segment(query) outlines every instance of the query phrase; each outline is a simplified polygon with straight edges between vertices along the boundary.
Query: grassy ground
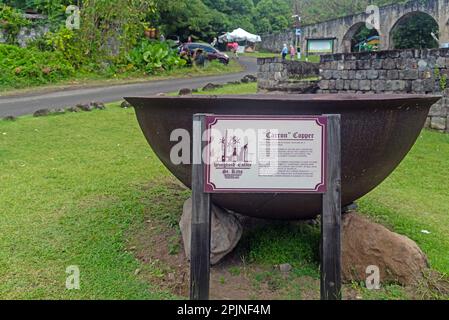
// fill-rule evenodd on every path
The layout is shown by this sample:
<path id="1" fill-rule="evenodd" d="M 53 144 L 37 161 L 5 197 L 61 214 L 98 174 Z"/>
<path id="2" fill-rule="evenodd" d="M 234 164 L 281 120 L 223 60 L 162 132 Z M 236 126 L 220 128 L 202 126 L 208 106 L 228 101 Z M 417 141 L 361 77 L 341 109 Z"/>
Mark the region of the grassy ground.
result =
<path id="1" fill-rule="evenodd" d="M 446 173 L 449 165 L 449 135 L 428 131 L 424 131 L 412 151 L 397 170 L 383 184 L 360 201 L 362 211 L 400 233 L 405 234 L 417 242 L 420 247 L 425 251 L 429 258 L 433 268 L 449 275 L 449 254 L 442 254 L 449 251 L 449 191 Z M 430 234 L 422 233 L 426 229 Z"/>
<path id="2" fill-rule="evenodd" d="M 183 202 L 189 195 L 164 168 L 148 146 L 138 126 L 132 109 L 121 109 L 114 103 L 105 111 L 59 115 L 42 118 L 22 117 L 14 122 L 0 121 L 0 271 L 0 299 L 168 299 L 186 295 L 184 290 L 176 291 L 163 283 L 173 271 L 171 266 L 186 265 L 185 260 L 178 260 L 182 252 L 177 225 Z M 373 192 L 360 201 L 361 211 L 418 242 L 427 255 L 434 269 L 444 273 L 449 273 L 449 242 L 447 236 L 449 228 L 449 193 L 447 189 L 447 160 L 449 156 L 449 136 L 425 130 L 410 154 L 393 175 Z M 251 298 L 316 299 L 319 291 L 317 247 L 319 235 L 318 227 L 304 224 L 278 223 L 273 225 L 256 227 L 246 233 L 235 253 L 236 260 L 214 271 L 214 286 L 236 295 L 242 292 L 230 287 L 236 283 L 245 283 L 245 292 L 252 292 Z M 357 283 L 344 287 L 344 297 L 355 299 L 403 299 L 421 296 L 407 288 L 390 285 L 379 291 L 368 291 Z M 65 289 L 66 268 L 71 265 L 79 266 L 81 274 L 81 290 L 69 291 Z M 255 91 L 255 83 L 239 87 L 225 87 L 214 93 L 250 93 Z M 293 271 L 286 277 L 272 266 L 287 262 L 293 265 Z M 168 263 L 152 256 L 156 251 L 168 258 Z M 423 229 L 432 232 L 424 235 Z"/>
<path id="3" fill-rule="evenodd" d="M 79 76 L 72 79 L 48 85 L 22 88 L 15 88 L 3 86 L 0 86 L 0 96 L 17 95 L 35 92 L 50 91 L 59 90 L 67 88 L 100 86 L 134 83 L 180 78 L 201 77 L 219 74 L 234 73 L 240 72 L 244 70 L 243 66 L 235 60 L 231 60 L 227 66 L 220 63 L 209 63 L 206 67 L 202 68 L 195 67 L 178 69 L 164 72 L 154 75 L 149 76 L 142 73 L 132 73 L 118 74 L 106 77 L 107 76 L 96 75 L 92 74 Z"/>
<path id="4" fill-rule="evenodd" d="M 280 56 L 280 54 L 265 52 L 254 52 L 252 53 L 245 53 L 240 55 L 245 56 L 259 58 L 281 57 Z M 302 55 L 301 59 L 299 60 L 295 57 L 295 61 L 306 61 L 314 63 L 319 63 L 320 61 L 320 56 L 314 55 L 308 56 Z M 288 56 L 287 59 L 290 60 L 290 56 Z"/>
<path id="5" fill-rule="evenodd" d="M 201 87 L 200 89 L 199 87 L 198 92 L 192 94 L 197 95 L 211 95 L 209 94 L 218 95 L 222 95 L 245 94 L 255 94 L 257 91 L 257 83 L 252 82 L 254 83 L 238 84 L 229 84 L 222 87 L 214 90 L 212 91 L 203 91 Z M 178 92 L 172 92 L 167 94 L 170 96 L 174 96 L 178 95 Z"/>

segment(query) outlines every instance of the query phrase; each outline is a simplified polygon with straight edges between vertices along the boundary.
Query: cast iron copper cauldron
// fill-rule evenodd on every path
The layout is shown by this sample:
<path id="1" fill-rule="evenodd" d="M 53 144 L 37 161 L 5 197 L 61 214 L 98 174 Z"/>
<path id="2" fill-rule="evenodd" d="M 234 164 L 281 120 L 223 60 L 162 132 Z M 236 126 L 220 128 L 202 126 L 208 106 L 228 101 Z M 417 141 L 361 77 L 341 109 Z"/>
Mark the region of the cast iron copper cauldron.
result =
<path id="1" fill-rule="evenodd" d="M 138 121 L 147 140 L 164 165 L 181 181 L 189 188 L 191 183 L 191 165 L 173 165 L 170 160 L 170 150 L 178 142 L 170 142 L 170 135 L 173 130 L 182 128 L 192 132 L 192 114 L 201 113 L 244 115 L 305 115 L 342 114 L 342 205 L 349 204 L 371 191 L 390 175 L 411 149 L 422 129 L 431 106 L 438 101 L 441 97 L 418 95 L 345 95 L 263 95 L 229 96 L 140 97 L 126 98 L 135 108 Z M 212 197 L 214 203 L 224 208 L 249 216 L 274 219 L 313 219 L 321 210 L 320 195 L 300 194 L 218 194 Z"/>

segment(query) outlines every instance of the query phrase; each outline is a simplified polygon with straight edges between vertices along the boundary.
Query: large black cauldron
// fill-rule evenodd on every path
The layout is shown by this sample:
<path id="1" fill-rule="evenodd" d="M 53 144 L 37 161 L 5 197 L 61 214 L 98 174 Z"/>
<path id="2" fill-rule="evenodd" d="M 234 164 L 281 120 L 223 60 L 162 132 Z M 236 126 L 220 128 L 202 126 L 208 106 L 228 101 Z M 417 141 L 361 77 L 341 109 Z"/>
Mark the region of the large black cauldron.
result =
<path id="1" fill-rule="evenodd" d="M 138 121 L 148 141 L 165 166 L 188 187 L 191 182 L 191 165 L 173 165 L 170 160 L 170 151 L 175 142 L 170 142 L 170 134 L 174 129 L 183 128 L 191 132 L 193 114 L 200 113 L 254 115 L 303 115 L 342 114 L 342 203 L 346 205 L 365 195 L 381 183 L 399 164 L 411 149 L 422 129 L 430 108 L 441 97 L 414 95 L 276 95 L 214 96 L 159 97 L 126 98 L 135 108 Z M 215 204 L 248 216 L 277 219 L 307 219 L 315 217 L 320 211 L 321 202 L 319 195 L 278 194 L 221 194 L 212 196 Z"/>

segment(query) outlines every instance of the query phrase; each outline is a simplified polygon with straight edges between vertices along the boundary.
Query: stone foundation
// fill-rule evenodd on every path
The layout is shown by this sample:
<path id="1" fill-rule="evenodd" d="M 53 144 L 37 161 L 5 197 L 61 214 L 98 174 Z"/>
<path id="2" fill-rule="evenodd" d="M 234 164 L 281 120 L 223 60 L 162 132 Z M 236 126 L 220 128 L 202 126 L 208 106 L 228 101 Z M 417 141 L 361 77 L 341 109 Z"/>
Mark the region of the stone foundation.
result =
<path id="1" fill-rule="evenodd" d="M 319 71 L 319 66 L 313 63 L 296 61 L 284 60 L 275 57 L 273 58 L 264 58 L 258 59 L 258 90 L 271 92 L 273 91 L 295 93 L 315 93 L 318 89 L 318 80 L 309 80 L 314 78 L 318 79 Z"/>
<path id="2" fill-rule="evenodd" d="M 436 130 L 449 132 L 449 49 L 437 49 L 433 50 L 402 50 L 349 54 L 341 54 L 325 55 L 321 57 L 320 72 L 319 93 L 354 93 L 358 94 L 369 93 L 387 93 L 432 94 L 443 95 L 442 99 L 432 107 L 426 126 Z"/>
<path id="3" fill-rule="evenodd" d="M 378 93 L 389 94 L 397 93 L 443 95 L 442 99 L 431 108 L 426 124 L 426 127 L 443 132 L 449 132 L 449 49 L 426 50 L 403 50 L 323 55 L 320 64 L 305 62 L 283 60 L 279 58 L 268 58 L 258 59 L 258 90 L 264 92 L 313 93 L 331 93 L 374 94 Z M 318 80 L 312 80 L 315 76 Z"/>

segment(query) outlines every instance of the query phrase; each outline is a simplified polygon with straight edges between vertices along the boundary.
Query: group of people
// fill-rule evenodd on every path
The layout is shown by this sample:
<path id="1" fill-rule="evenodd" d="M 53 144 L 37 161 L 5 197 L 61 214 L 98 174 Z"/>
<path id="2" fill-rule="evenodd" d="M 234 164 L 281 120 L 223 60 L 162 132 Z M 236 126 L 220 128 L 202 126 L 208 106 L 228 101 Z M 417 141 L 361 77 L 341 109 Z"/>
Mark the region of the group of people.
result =
<path id="1" fill-rule="evenodd" d="M 193 51 L 194 52 L 191 51 L 187 48 L 181 48 L 179 54 L 182 59 L 186 60 L 188 66 L 192 66 L 193 65 L 201 67 L 204 67 L 207 61 L 207 58 L 204 51 L 203 50 L 199 48 Z"/>
<path id="2" fill-rule="evenodd" d="M 290 45 L 290 47 L 289 49 L 286 43 L 285 45 L 284 43 L 283 48 L 281 52 L 282 58 L 284 61 L 289 53 L 290 55 L 290 59 L 293 60 L 295 59 L 295 57 L 298 53 L 294 45 Z"/>

